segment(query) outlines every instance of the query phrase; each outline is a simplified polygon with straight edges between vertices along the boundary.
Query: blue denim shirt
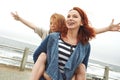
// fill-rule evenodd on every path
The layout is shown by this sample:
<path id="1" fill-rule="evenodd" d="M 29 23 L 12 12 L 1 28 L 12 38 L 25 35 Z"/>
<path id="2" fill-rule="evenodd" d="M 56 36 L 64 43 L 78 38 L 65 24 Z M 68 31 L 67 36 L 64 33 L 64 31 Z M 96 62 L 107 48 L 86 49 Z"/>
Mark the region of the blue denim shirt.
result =
<path id="1" fill-rule="evenodd" d="M 53 80 L 64 80 L 63 77 L 63 76 L 60 72 L 58 66 L 58 41 L 60 33 L 52 33 L 46 37 L 41 44 L 37 49 L 34 54 L 33 58 L 35 62 L 36 62 L 36 61 L 38 57 L 41 52 L 46 52 L 47 54 L 47 61 L 46 68 L 46 72 L 52 79 Z M 65 72 L 64 74 L 65 80 L 71 80 L 72 77 L 75 71 L 75 70 L 79 65 L 80 64 L 82 63 L 85 64 L 86 68 L 87 68 L 88 61 L 90 52 L 90 44 L 88 43 L 84 45 L 83 45 L 80 43 L 78 43 L 74 51 L 68 60 L 65 65 L 64 72 Z"/>

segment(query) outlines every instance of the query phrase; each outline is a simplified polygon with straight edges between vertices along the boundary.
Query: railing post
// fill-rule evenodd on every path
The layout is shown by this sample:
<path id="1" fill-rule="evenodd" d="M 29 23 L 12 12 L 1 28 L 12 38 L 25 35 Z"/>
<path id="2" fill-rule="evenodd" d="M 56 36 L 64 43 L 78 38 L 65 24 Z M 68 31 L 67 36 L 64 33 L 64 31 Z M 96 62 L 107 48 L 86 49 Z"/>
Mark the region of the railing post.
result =
<path id="1" fill-rule="evenodd" d="M 109 68 L 110 67 L 106 66 L 105 67 L 104 73 L 103 80 L 108 80 L 109 78 Z"/>
<path id="2" fill-rule="evenodd" d="M 20 70 L 21 71 L 22 71 L 26 68 L 25 67 L 27 61 L 29 50 L 29 48 L 25 48 L 24 51 L 23 56 L 21 61 Z"/>

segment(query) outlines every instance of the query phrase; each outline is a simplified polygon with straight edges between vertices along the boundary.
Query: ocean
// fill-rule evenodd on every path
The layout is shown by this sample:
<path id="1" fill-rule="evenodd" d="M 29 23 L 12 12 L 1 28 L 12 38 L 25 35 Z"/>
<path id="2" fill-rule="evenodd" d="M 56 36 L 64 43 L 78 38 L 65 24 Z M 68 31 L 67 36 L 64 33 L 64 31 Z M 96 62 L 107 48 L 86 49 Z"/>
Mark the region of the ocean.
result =
<path id="1" fill-rule="evenodd" d="M 37 47 L 37 45 L 31 44 L 26 42 L 15 40 L 12 39 L 4 36 L 0 36 L 0 63 L 3 64 L 18 66 L 20 66 L 21 62 L 20 62 L 23 56 L 24 50 L 25 48 L 29 48 L 29 55 L 28 55 L 26 67 L 31 68 L 32 68 L 33 64 L 33 53 Z M 109 73 L 109 78 L 110 76 L 109 80 L 119 80 L 120 78 L 120 66 L 117 66 L 113 64 L 101 62 L 93 59 L 90 59 L 89 62 L 87 70 L 87 74 L 88 73 L 92 75 L 97 76 L 101 78 L 102 78 L 104 74 L 104 70 L 105 66 L 108 66 L 110 70 Z"/>
<path id="2" fill-rule="evenodd" d="M 5 36 L 0 36 L 0 58 L 3 60 L 0 60 L 0 63 L 3 63 L 11 65 L 20 66 L 20 62 L 23 56 L 23 55 L 25 48 L 29 48 L 29 54 L 27 60 L 28 63 L 33 63 L 33 57 L 32 56 L 34 51 L 37 47 L 37 45 L 32 44 L 21 41 L 16 40 L 9 38 Z M 33 66 L 29 64 L 25 66 L 29 67 L 27 68 L 31 68 Z M 15 60 L 17 61 L 13 61 L 13 59 Z M 7 58 L 4 58 L 5 57 Z"/>

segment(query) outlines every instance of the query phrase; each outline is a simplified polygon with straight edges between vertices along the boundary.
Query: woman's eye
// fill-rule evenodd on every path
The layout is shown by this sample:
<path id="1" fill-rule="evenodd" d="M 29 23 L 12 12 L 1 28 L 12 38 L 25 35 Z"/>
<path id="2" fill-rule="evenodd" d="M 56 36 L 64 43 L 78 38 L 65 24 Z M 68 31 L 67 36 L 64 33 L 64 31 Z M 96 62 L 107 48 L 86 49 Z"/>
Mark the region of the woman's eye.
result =
<path id="1" fill-rule="evenodd" d="M 78 16 L 77 15 L 73 15 L 73 18 L 78 18 Z"/>

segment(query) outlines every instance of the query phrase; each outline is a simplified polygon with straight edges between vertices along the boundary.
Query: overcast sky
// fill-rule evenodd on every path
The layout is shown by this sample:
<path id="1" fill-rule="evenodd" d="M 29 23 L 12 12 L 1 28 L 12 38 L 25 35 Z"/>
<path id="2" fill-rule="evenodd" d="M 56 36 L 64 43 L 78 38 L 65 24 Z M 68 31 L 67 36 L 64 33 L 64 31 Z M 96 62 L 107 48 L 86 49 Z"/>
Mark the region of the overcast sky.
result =
<path id="1" fill-rule="evenodd" d="M 41 40 L 38 35 L 33 32 L 35 31 L 33 31 L 24 25 L 19 22 L 14 20 L 10 13 L 10 12 L 14 12 L 17 11 L 20 16 L 31 22 L 35 24 L 39 27 L 41 27 L 48 30 L 49 28 L 49 19 L 51 15 L 52 14 L 56 12 L 56 13 L 60 13 L 64 15 L 66 17 L 67 12 L 72 8 L 72 7 L 77 6 L 81 8 L 86 12 L 93 27 L 100 28 L 107 26 L 110 24 L 113 18 L 115 19 L 115 23 L 116 23 L 120 22 L 120 7 L 119 0 L 41 0 L 0 0 L 0 36 L 5 36 L 22 41 L 29 42 L 27 43 L 39 44 L 39 43 Z M 120 33 L 116 32 L 106 32 L 108 33 L 104 33 L 97 35 L 96 39 L 92 40 L 91 43 L 91 54 L 90 58 L 118 65 L 120 66 L 120 43 Z"/>

